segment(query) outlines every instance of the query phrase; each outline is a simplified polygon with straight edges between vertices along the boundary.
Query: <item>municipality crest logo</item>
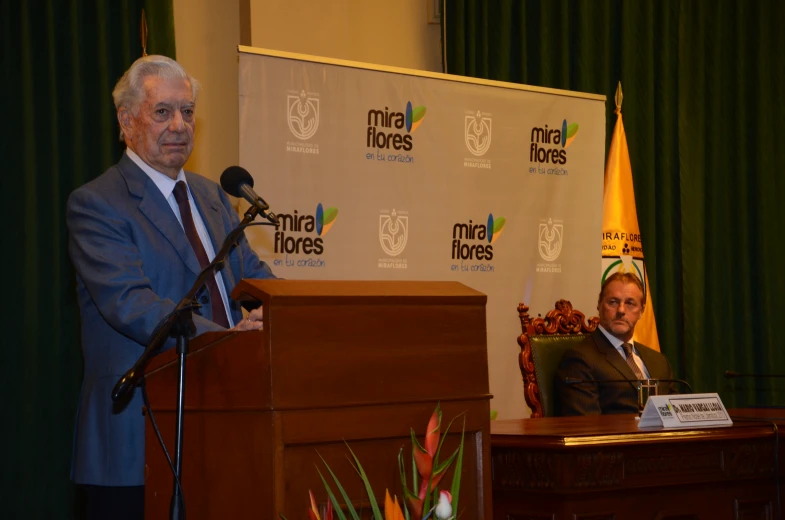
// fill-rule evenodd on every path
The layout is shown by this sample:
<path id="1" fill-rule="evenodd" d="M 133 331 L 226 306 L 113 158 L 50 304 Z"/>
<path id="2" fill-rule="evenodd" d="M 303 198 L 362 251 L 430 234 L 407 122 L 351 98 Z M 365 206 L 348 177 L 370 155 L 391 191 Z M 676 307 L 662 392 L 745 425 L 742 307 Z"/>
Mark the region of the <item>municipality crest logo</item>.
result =
<path id="1" fill-rule="evenodd" d="M 557 224 L 553 223 L 552 219 L 548 219 L 547 223 L 539 223 L 538 243 L 538 247 L 541 258 L 547 262 L 553 262 L 558 258 L 562 249 L 563 241 L 563 224 Z"/>
<path id="2" fill-rule="evenodd" d="M 300 140 L 305 141 L 311 138 L 317 132 L 319 125 L 319 110 L 320 106 L 319 101 L 318 94 L 312 93 L 306 93 L 303 89 L 299 95 L 287 95 L 287 122 L 290 130 L 295 137 Z"/>
<path id="3" fill-rule="evenodd" d="M 465 115 L 465 122 L 464 136 L 466 146 L 473 155 L 478 157 L 484 155 L 489 149 L 491 145 L 492 130 L 492 118 L 488 115 L 483 115 L 479 110 L 475 115 Z"/>
<path id="4" fill-rule="evenodd" d="M 401 254 L 405 248 L 407 242 L 409 225 L 408 224 L 408 216 L 399 215 L 394 208 L 389 215 L 384 214 L 380 215 L 379 226 L 379 236 L 380 244 L 385 253 L 392 257 L 395 257 Z"/>
<path id="5" fill-rule="evenodd" d="M 645 300 L 647 289 L 647 281 L 645 263 L 644 258 L 636 258 L 628 254 L 622 254 L 614 257 L 608 256 L 602 256 L 602 268 L 601 285 L 610 276 L 617 272 L 626 273 L 633 273 L 641 280 L 644 288 L 643 295 Z"/>

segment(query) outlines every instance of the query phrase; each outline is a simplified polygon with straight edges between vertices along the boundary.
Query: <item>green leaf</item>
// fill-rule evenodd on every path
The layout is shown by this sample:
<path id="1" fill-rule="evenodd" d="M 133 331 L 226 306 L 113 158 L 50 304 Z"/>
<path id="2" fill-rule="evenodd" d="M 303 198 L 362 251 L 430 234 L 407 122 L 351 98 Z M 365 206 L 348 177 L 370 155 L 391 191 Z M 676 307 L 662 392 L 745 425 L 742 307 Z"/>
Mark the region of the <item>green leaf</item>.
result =
<path id="1" fill-rule="evenodd" d="M 327 481 L 324 477 L 319 469 L 317 467 L 317 471 L 322 481 L 329 498 L 333 505 L 334 511 L 340 520 L 347 520 L 346 516 L 341 509 L 339 504 Z M 353 508 L 352 504 L 347 501 L 347 509 L 353 513 L 353 518 L 357 518 L 357 515 Z M 336 485 L 340 487 L 340 483 L 334 478 Z"/>
<path id="2" fill-rule="evenodd" d="M 494 220 L 493 229 L 492 233 L 493 232 L 494 234 L 498 232 L 503 229 L 503 228 L 506 223 L 506 219 L 503 217 L 498 217 L 498 218 Z"/>
<path id="3" fill-rule="evenodd" d="M 403 493 L 403 499 L 401 504 L 406 520 L 410 520 L 410 517 L 406 503 L 406 497 L 412 494 L 408 487 L 406 476 L 406 470 L 404 460 L 404 450 L 402 446 L 399 451 L 398 458 L 399 472 Z"/>
<path id="4" fill-rule="evenodd" d="M 417 492 L 419 489 L 419 475 L 413 453 L 412 451 L 411 461 L 412 469 L 412 490 L 415 490 L 411 495 L 417 496 Z"/>
<path id="5" fill-rule="evenodd" d="M 346 444 L 356 464 L 355 468 L 358 472 L 364 485 L 376 520 L 385 520 L 380 511 L 374 494 L 366 474 L 359 460 L 350 447 L 347 442 Z"/>
<path id="6" fill-rule="evenodd" d="M 454 516 L 457 517 L 458 512 L 458 508 L 461 476 L 462 472 L 462 464 L 464 449 L 464 442 L 466 418 L 464 416 L 461 440 L 459 447 L 459 453 L 457 459 L 451 488 L 452 502 L 451 504 L 454 512 Z"/>
<path id="7" fill-rule="evenodd" d="M 332 477 L 347 506 L 347 508 L 352 516 L 353 520 L 360 520 L 359 516 L 353 507 L 351 503 L 350 499 L 334 473 L 330 467 L 326 462 L 322 456 L 317 451 L 317 453 Z M 337 504 L 333 503 L 336 507 L 336 510 L 338 510 Z"/>
<path id="8" fill-rule="evenodd" d="M 433 471 L 429 478 L 424 499 L 423 500 L 423 509 L 422 507 L 423 515 L 423 519 L 426 517 L 425 512 L 431 510 L 431 501 L 432 497 L 430 492 L 428 492 L 432 487 L 432 481 Z"/>
<path id="9" fill-rule="evenodd" d="M 579 126 L 577 123 L 570 123 L 572 124 L 568 125 L 567 129 L 566 138 L 570 138 L 577 134 Z"/>
<path id="10" fill-rule="evenodd" d="M 434 468 L 433 474 L 438 475 L 446 471 L 456 458 L 459 452 L 460 448 L 459 448 L 445 461 L 440 463 L 439 465 Z"/>
<path id="11" fill-rule="evenodd" d="M 336 218 L 338 214 L 338 208 L 333 207 L 326 209 L 323 213 L 323 224 L 326 225 L 332 223 Z"/>
<path id="12" fill-rule="evenodd" d="M 408 489 L 407 482 L 405 464 L 403 460 L 403 452 L 404 450 L 402 446 L 399 451 L 398 458 L 399 474 L 402 487 L 404 491 Z"/>
<path id="13" fill-rule="evenodd" d="M 421 452 L 426 452 L 425 448 L 421 445 L 417 439 L 416 434 L 413 428 L 410 428 L 410 434 L 412 442 L 413 448 L 418 448 Z"/>
<path id="14" fill-rule="evenodd" d="M 419 121 L 425 116 L 426 112 L 426 107 L 424 106 L 418 106 L 413 108 L 412 113 L 412 122 L 414 123 Z"/>
<path id="15" fill-rule="evenodd" d="M 455 417 L 448 423 L 447 427 L 443 430 L 438 448 L 436 453 L 434 457 L 434 467 L 436 467 L 438 462 L 438 458 L 443 444 L 452 425 L 456 419 L 464 414 L 463 412 Z"/>

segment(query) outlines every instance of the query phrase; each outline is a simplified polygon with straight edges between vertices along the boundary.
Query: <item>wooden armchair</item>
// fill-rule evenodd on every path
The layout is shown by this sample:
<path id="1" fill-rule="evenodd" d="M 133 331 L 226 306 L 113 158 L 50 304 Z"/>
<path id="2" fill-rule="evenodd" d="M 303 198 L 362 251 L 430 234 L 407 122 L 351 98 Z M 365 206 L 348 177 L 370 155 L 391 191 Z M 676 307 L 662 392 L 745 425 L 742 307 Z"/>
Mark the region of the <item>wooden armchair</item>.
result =
<path id="1" fill-rule="evenodd" d="M 558 300 L 555 305 L 555 309 L 549 311 L 544 318 L 539 316 L 533 319 L 528 315 L 529 307 L 522 303 L 517 306 L 523 332 L 518 338 L 520 349 L 519 364 L 523 377 L 526 402 L 531 409 L 531 418 L 554 416 L 557 408 L 554 392 L 554 377 L 564 352 L 582 341 L 586 335 L 596 330 L 599 323 L 599 317 L 592 317 L 586 322 L 585 314 L 572 308 L 572 304 L 566 300 Z"/>

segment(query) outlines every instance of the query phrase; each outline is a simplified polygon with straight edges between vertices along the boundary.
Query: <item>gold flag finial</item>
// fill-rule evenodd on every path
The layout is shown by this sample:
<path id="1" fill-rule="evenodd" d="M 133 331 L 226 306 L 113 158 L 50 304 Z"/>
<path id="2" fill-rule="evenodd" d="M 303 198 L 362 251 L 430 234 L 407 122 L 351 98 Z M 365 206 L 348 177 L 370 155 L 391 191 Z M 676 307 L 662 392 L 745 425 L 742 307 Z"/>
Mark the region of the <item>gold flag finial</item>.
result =
<path id="1" fill-rule="evenodd" d="M 616 113 L 618 113 L 621 111 L 623 96 L 621 83 L 619 80 L 617 87 L 615 95 Z"/>
<path id="2" fill-rule="evenodd" d="M 146 50 L 148 30 L 147 25 L 145 11 L 143 8 L 142 11 L 140 26 L 140 35 L 142 50 L 142 56 L 144 57 L 148 55 Z"/>

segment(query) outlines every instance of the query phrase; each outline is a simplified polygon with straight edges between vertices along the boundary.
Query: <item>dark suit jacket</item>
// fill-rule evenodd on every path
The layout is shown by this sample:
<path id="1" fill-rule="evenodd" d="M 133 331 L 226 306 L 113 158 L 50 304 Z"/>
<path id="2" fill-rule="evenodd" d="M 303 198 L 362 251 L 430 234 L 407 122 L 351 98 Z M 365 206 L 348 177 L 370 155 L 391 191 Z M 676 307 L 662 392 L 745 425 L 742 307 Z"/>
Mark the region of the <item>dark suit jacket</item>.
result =
<path id="1" fill-rule="evenodd" d="M 565 352 L 555 377 L 555 389 L 557 397 L 557 409 L 562 416 L 575 415 L 638 413 L 638 394 L 634 383 L 602 383 L 602 381 L 637 379 L 633 371 L 601 331 L 597 329 L 576 347 Z M 672 370 L 666 357 L 660 353 L 635 341 L 635 346 L 652 379 L 672 379 Z M 658 394 L 675 393 L 675 386 L 667 383 L 658 383 Z M 571 378 L 583 381 L 595 381 L 598 383 L 586 383 L 566 384 L 564 378 Z"/>
<path id="2" fill-rule="evenodd" d="M 84 375 L 77 417 L 71 478 L 77 483 L 108 486 L 131 486 L 144 484 L 144 426 L 141 392 L 137 389 L 130 401 L 121 405 L 112 402 L 110 395 L 115 383 L 138 359 L 157 324 L 174 309 L 175 305 L 189 290 L 200 270 L 199 262 L 177 218 L 157 186 L 125 153 L 119 163 L 94 180 L 74 191 L 69 198 L 67 208 L 70 255 L 77 274 L 77 290 L 80 309 Z M 193 173 L 185 172 L 189 188 L 217 252 L 228 233 L 240 222 L 228 198 L 217 184 Z M 228 293 L 243 278 L 274 278 L 267 265 L 262 263 L 243 237 L 230 254 L 221 273 Z M 208 290 L 204 286 L 197 296 L 202 306 L 194 317 L 197 333 L 224 330 L 212 321 Z M 230 302 L 230 312 L 235 323 L 243 318 L 238 302 Z M 175 345 L 171 339 L 166 348 Z"/>

